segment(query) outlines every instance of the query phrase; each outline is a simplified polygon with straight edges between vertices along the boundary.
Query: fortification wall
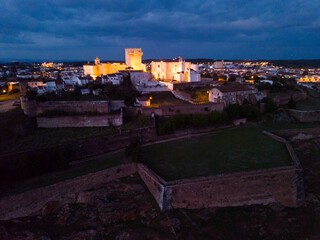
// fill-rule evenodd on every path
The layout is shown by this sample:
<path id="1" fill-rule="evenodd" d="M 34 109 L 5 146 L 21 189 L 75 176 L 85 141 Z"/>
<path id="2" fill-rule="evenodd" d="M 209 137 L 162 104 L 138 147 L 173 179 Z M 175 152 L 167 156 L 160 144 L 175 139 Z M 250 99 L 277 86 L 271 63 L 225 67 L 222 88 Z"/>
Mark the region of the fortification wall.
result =
<path id="1" fill-rule="evenodd" d="M 289 112 L 290 114 L 301 122 L 316 122 L 320 121 L 320 110 L 310 111 L 302 111 L 293 109 L 289 109 Z"/>
<path id="2" fill-rule="evenodd" d="M 109 113 L 109 101 L 55 101 L 37 102 L 34 100 L 29 100 L 25 97 L 21 97 L 21 101 L 22 109 L 24 110 L 24 114 L 28 116 L 33 117 L 46 111 L 54 111 L 56 110 L 68 112 L 90 112 Z M 120 103 L 116 101 L 112 107 L 114 108 L 118 107 Z"/>
<path id="3" fill-rule="evenodd" d="M 38 128 L 50 128 L 73 127 L 100 127 L 117 126 L 121 126 L 122 124 L 122 118 L 121 114 L 109 114 L 107 115 L 85 116 L 86 115 L 74 116 L 69 116 L 47 117 L 37 117 L 37 124 Z"/>
<path id="4" fill-rule="evenodd" d="M 113 167 L 108 169 L 72 179 L 57 183 L 57 184 L 35 189 L 19 194 L 12 195 L 0 199 L 0 220 L 5 220 L 25 216 L 38 211 L 44 207 L 49 201 L 58 201 L 62 204 L 76 202 L 80 192 L 90 189 L 94 186 L 98 188 L 107 182 L 109 182 L 119 178 L 128 176 L 136 172 L 136 164 L 132 163 Z"/>
<path id="5" fill-rule="evenodd" d="M 157 202 L 161 210 L 167 210 L 173 208 L 185 208 L 194 209 L 208 207 L 218 207 L 237 206 L 257 204 L 282 203 L 284 206 L 295 207 L 304 201 L 304 195 L 302 175 L 298 158 L 296 156 L 291 145 L 284 139 L 271 133 L 264 132 L 279 141 L 285 143 L 293 162 L 291 166 L 280 167 L 262 170 L 235 173 L 166 182 L 159 176 L 146 166 L 142 164 L 134 164 L 134 163 L 122 165 L 62 182 L 49 186 L 36 189 L 20 194 L 13 195 L 0 199 L 0 220 L 4 220 L 19 217 L 26 216 L 41 209 L 50 201 L 58 201 L 62 203 L 68 203 L 77 201 L 80 192 L 89 189 L 93 186 L 97 187 L 107 182 L 136 173 L 138 173 Z"/>
<path id="6" fill-rule="evenodd" d="M 305 100 L 307 95 L 306 94 L 305 92 L 293 92 L 295 93 L 288 94 L 284 94 L 273 97 L 273 101 L 279 106 L 279 105 L 283 105 L 288 104 L 292 96 L 293 101 L 297 102 L 303 100 Z"/>
<path id="7" fill-rule="evenodd" d="M 113 100 L 109 102 L 109 109 L 110 113 L 112 111 L 116 111 L 127 106 L 125 105 L 124 100 Z"/>
<path id="8" fill-rule="evenodd" d="M 38 114 L 47 111 L 55 110 L 59 110 L 67 112 L 91 112 L 108 113 L 109 111 L 109 101 L 46 101 L 48 102 L 43 102 L 37 103 L 38 107 L 37 112 Z"/>
<path id="9" fill-rule="evenodd" d="M 163 209 L 164 199 L 165 186 L 166 182 L 160 177 L 156 174 L 150 169 L 144 165 L 142 164 L 138 164 L 137 166 L 137 170 L 139 175 L 158 204 L 161 209 Z"/>
<path id="10" fill-rule="evenodd" d="M 224 108 L 224 104 L 222 103 L 206 103 L 204 104 L 182 104 L 166 106 L 158 107 L 144 107 L 126 108 L 124 111 L 124 115 L 127 116 L 132 116 L 130 117 L 136 116 L 139 112 L 144 115 L 147 116 L 151 116 L 152 114 L 153 113 L 159 116 L 172 116 L 178 114 L 207 114 L 211 112 L 216 110 L 217 111 L 222 112 Z"/>
<path id="11" fill-rule="evenodd" d="M 244 172 L 232 174 L 228 174 L 217 176 L 212 176 L 203 178 L 177 181 L 173 182 L 169 182 L 167 187 L 171 189 L 171 202 L 173 208 L 189 208 L 191 209 L 207 207 L 218 207 L 237 206 L 257 204 L 267 204 L 275 202 L 280 203 L 286 206 L 294 207 L 297 206 L 296 195 L 297 191 L 295 166 L 287 167 L 249 172 Z"/>
<path id="12" fill-rule="evenodd" d="M 28 100 L 26 97 L 22 96 L 20 98 L 21 104 L 21 108 L 24 112 L 24 114 L 30 117 L 35 117 L 37 114 L 37 102 L 34 100 Z"/>
<path id="13" fill-rule="evenodd" d="M 164 116 L 170 116 L 174 115 L 178 113 L 183 114 L 207 114 L 212 111 L 216 110 L 217 111 L 222 112 L 224 107 L 223 103 L 207 103 L 203 104 L 184 104 L 178 105 L 166 106 L 162 107 L 163 115 Z"/>

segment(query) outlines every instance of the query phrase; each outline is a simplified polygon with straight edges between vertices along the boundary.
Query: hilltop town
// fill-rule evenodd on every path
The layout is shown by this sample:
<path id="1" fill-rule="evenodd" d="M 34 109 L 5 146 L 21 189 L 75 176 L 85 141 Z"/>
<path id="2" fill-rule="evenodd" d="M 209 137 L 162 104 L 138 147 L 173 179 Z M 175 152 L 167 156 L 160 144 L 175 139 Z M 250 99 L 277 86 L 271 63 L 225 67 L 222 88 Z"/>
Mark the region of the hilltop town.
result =
<path id="1" fill-rule="evenodd" d="M 0 160 L 0 234 L 13 239 L 23 235 L 25 239 L 45 238 L 86 239 L 143 239 L 142 228 L 150 239 L 182 239 L 187 235 L 195 239 L 199 236 L 229 238 L 231 229 L 237 228 L 241 238 L 287 239 L 317 235 L 319 231 L 317 220 L 320 220 L 318 179 L 319 163 L 320 79 L 320 68 L 275 65 L 272 61 L 257 61 L 189 60 L 179 57 L 172 59 L 144 60 L 142 48 L 125 48 L 123 62 L 103 61 L 96 57 L 93 62 L 47 63 L 8 63 L 0 65 L 0 125 L 1 129 Z M 218 219 L 222 221 L 224 226 L 221 231 Z M 280 234 L 279 227 L 286 229 Z M 233 234 L 230 239 L 237 239 Z M 47 225 L 53 226 L 49 231 Z"/>

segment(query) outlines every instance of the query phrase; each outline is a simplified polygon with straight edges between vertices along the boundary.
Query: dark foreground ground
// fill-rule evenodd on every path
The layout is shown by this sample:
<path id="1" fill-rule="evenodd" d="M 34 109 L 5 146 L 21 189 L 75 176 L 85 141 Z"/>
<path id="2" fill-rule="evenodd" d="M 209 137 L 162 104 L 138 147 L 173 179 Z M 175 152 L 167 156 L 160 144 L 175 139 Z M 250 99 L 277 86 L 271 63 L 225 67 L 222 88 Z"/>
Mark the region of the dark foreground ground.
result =
<path id="1" fill-rule="evenodd" d="M 271 239 L 301 239 L 316 240 L 320 238 L 320 138 L 306 141 L 299 141 L 292 143 L 303 166 L 306 197 L 306 205 L 295 209 L 283 207 L 277 204 L 266 206 L 254 206 L 223 208 L 213 208 L 197 210 L 174 210 L 166 212 L 161 212 L 150 194 L 137 175 L 106 184 L 103 188 L 95 189 L 82 193 L 78 203 L 62 205 L 57 202 L 51 202 L 43 209 L 32 216 L 6 221 L 0 221 L 0 239 L 86 239 Z"/>

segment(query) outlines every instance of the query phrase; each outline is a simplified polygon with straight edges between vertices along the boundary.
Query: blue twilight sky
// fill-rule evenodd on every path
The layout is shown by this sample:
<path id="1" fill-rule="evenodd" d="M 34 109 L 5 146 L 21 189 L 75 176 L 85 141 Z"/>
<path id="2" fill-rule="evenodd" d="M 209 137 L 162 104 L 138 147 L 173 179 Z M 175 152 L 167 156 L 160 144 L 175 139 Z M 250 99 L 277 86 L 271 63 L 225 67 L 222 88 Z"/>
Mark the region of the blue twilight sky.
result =
<path id="1" fill-rule="evenodd" d="M 181 1 L 167 0 L 159 1 L 149 0 L 12 0 L 0 0 L 0 60 L 93 60 L 97 55 L 103 60 L 124 60 L 124 47 L 141 47 L 144 53 L 143 59 L 154 58 L 169 58 L 180 56 L 187 58 L 246 59 L 320 59 L 320 0 L 185 0 Z"/>

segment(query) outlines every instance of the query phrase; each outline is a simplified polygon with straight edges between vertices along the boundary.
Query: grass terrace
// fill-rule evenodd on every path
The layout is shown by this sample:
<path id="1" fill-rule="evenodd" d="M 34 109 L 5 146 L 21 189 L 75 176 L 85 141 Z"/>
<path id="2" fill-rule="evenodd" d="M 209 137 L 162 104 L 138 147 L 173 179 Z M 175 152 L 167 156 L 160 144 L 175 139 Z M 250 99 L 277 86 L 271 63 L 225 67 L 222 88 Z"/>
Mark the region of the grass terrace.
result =
<path id="1" fill-rule="evenodd" d="M 246 171 L 285 166 L 292 164 L 290 156 L 284 144 L 281 143 L 263 134 L 261 129 L 253 128 L 237 128 L 239 129 L 228 130 L 218 133 L 196 137 L 148 146 L 144 148 L 144 158 L 146 164 L 167 181 L 188 178 L 221 174 L 243 171 Z"/>

